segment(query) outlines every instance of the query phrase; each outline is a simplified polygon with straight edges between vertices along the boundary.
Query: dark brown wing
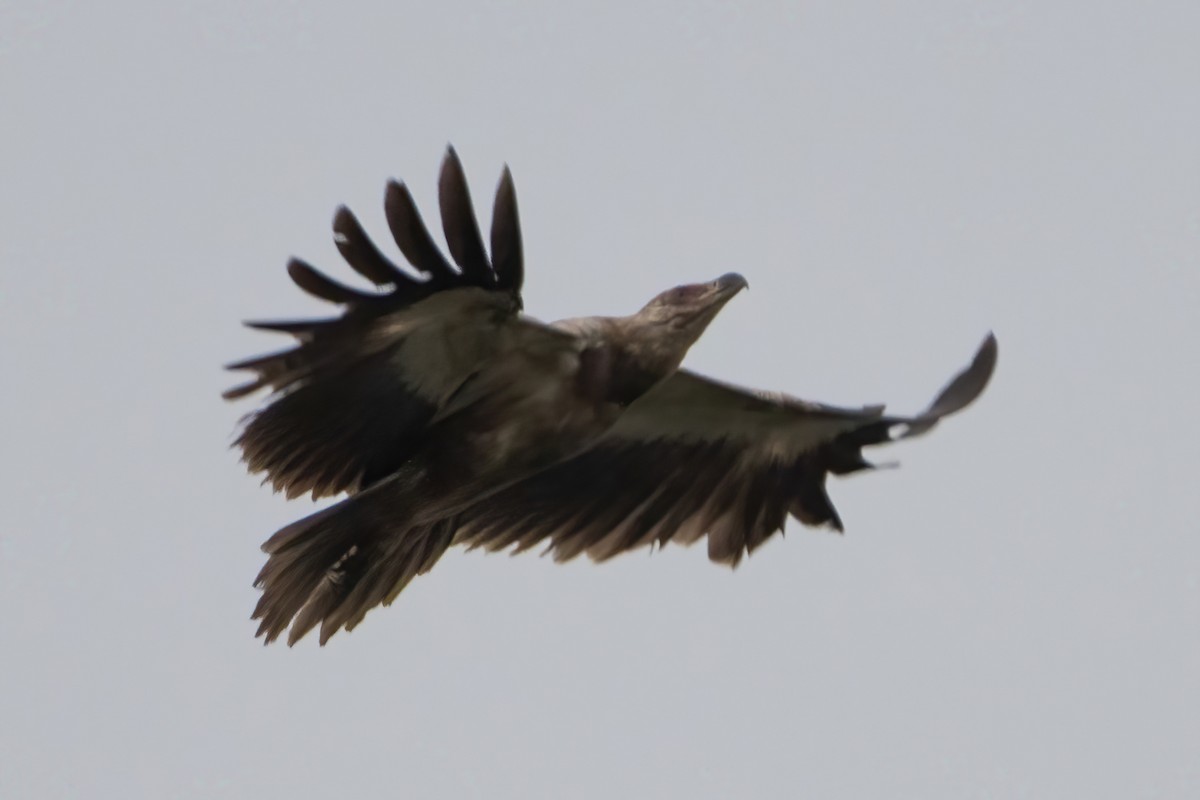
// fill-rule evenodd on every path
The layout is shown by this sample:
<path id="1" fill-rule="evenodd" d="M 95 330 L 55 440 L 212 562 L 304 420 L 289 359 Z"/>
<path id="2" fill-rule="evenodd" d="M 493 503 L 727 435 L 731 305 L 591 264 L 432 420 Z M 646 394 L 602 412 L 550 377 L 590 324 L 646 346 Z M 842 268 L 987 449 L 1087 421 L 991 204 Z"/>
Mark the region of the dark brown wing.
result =
<path id="1" fill-rule="evenodd" d="M 547 540 L 556 560 L 567 560 L 585 552 L 597 561 L 646 544 L 690 543 L 707 534 L 709 557 L 732 566 L 782 528 L 789 514 L 807 525 L 828 525 L 840 531 L 843 525 L 824 488 L 828 474 L 840 475 L 872 467 L 863 457 L 862 448 L 921 434 L 978 398 L 993 372 L 997 354 L 996 340 L 989 334 L 969 367 L 952 380 L 925 412 L 914 417 L 885 416 L 881 406 L 852 410 L 813 404 L 780 395 L 753 393 L 680 371 L 632 405 L 613 429 L 593 449 L 501 492 L 471 510 L 461 519 L 457 541 L 472 547 L 525 550 Z"/>
<path id="2" fill-rule="evenodd" d="M 471 204 L 461 164 L 451 148 L 443 161 L 439 186 L 443 223 L 458 269 L 451 266 L 430 236 L 405 185 L 390 182 L 384 203 L 388 224 L 398 247 L 417 274 L 408 273 L 380 252 L 348 209 L 339 208 L 333 222 L 335 244 L 348 265 L 379 288 L 366 292 L 338 283 L 301 260 L 290 261 L 287 272 L 298 286 L 313 296 L 345 307 L 341 315 L 331 319 L 246 323 L 253 328 L 290 334 L 298 343 L 290 349 L 233 363 L 228 369 L 253 372 L 253 379 L 224 393 L 231 400 L 265 388 L 273 393 L 267 406 L 249 416 L 236 442 L 252 472 L 265 472 L 267 480 L 290 497 L 310 492 L 316 497 L 364 487 L 393 471 L 415 447 L 427 422 L 453 392 L 502 346 L 501 328 L 518 318 L 523 274 L 520 226 L 511 176 L 506 168 L 497 192 L 491 237 L 494 262 L 488 259 Z"/>

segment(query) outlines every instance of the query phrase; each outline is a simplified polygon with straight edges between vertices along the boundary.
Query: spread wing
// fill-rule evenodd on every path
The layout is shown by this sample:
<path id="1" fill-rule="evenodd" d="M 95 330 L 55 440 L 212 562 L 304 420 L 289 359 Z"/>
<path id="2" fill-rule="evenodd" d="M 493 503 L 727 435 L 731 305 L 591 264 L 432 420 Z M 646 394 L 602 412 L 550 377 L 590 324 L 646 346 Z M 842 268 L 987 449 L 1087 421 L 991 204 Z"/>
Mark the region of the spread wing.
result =
<path id="1" fill-rule="evenodd" d="M 584 552 L 597 561 L 650 543 L 692 543 L 707 533 L 710 559 L 733 566 L 782 528 L 789 514 L 807 525 L 828 525 L 840 531 L 842 523 L 825 490 L 826 478 L 873 467 L 862 455 L 862 448 L 926 433 L 943 418 L 966 407 L 983 391 L 995 367 L 997 343 L 989 334 L 969 366 L 954 378 L 923 413 L 910 417 L 885 416 L 883 406 L 844 410 L 774 394 L 749 392 L 681 370 L 634 403 L 593 449 L 512 486 L 465 513 L 456 540 L 469 546 L 522 551 L 546 540 L 556 560 L 566 560 Z"/>
<path id="2" fill-rule="evenodd" d="M 507 167 L 499 183 L 492 220 L 490 260 L 479 231 L 460 160 L 450 147 L 443 162 L 439 182 L 439 203 L 445 236 L 455 267 L 444 257 L 425 226 L 404 183 L 390 182 L 385 197 L 386 220 L 397 246 L 417 274 L 400 269 L 373 244 L 353 214 L 342 206 L 333 221 L 335 244 L 348 264 L 379 289 L 367 292 L 338 283 L 297 258 L 288 263 L 288 274 L 301 289 L 320 299 L 343 306 L 341 315 L 328 319 L 247 323 L 248 327 L 290 334 L 298 343 L 290 349 L 233 363 L 227 368 L 253 373 L 253 379 L 224 393 L 231 400 L 267 388 L 272 394 L 268 405 L 246 417 L 237 443 L 251 472 L 265 472 L 268 481 L 291 497 L 310 492 L 316 497 L 361 489 L 395 470 L 412 451 L 429 419 L 470 376 L 514 338 L 501 334 L 518 328 L 526 335 L 542 326 L 519 318 L 523 277 L 522 243 L 514 186 Z"/>

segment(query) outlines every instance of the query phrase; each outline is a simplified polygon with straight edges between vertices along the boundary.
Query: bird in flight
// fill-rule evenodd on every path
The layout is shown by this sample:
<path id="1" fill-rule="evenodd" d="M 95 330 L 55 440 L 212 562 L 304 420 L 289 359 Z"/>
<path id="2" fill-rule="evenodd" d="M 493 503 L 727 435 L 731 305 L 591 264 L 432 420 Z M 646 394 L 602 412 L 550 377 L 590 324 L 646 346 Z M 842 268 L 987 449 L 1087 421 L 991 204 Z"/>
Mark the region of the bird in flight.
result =
<path id="1" fill-rule="evenodd" d="M 268 644 L 286 632 L 289 646 L 318 626 L 321 645 L 340 629 L 352 630 L 375 605 L 389 605 L 413 578 L 429 571 L 451 545 L 519 552 L 541 545 L 560 562 L 584 553 L 598 562 L 634 548 L 706 540 L 711 561 L 735 566 L 794 518 L 807 526 L 843 527 L 826 491 L 826 477 L 870 469 L 862 448 L 922 434 L 979 397 L 994 370 L 998 345 L 989 333 L 968 367 L 951 380 L 925 411 L 911 417 L 886 415 L 883 405 L 840 408 L 726 384 L 680 368 L 686 353 L 726 303 L 748 285 L 739 273 L 665 290 L 632 315 L 577 318 L 546 324 L 522 314 L 523 244 L 513 180 L 506 167 L 496 191 L 488 252 L 474 214 L 461 162 L 450 147 L 442 164 L 438 186 L 441 221 L 452 264 L 435 244 L 404 183 L 389 182 L 385 199 L 386 222 L 399 250 L 416 273 L 402 270 L 373 244 L 349 209 L 339 208 L 333 222 L 335 244 L 348 265 L 378 288 L 368 292 L 334 281 L 298 258 L 288 264 L 289 277 L 307 293 L 344 309 L 329 319 L 246 323 L 248 327 L 291 335 L 294 347 L 228 365 L 253 377 L 223 395 L 230 400 L 268 389 L 267 404 L 245 417 L 236 443 L 248 467 L 289 497 L 347 495 L 341 500 L 277 531 L 262 546 L 269 557 L 255 581 L 262 594 L 253 615 Z"/>

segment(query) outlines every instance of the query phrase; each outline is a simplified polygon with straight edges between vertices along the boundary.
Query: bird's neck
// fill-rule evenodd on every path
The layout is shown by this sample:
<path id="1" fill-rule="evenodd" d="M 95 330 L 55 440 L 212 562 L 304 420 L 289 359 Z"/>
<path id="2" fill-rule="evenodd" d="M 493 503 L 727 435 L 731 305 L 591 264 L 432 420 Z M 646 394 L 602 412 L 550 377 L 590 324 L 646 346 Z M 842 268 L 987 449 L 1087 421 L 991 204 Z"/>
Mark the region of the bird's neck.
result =
<path id="1" fill-rule="evenodd" d="M 613 318 L 604 320 L 581 355 L 579 378 L 579 386 L 582 394 L 595 402 L 605 402 L 627 406 L 658 383 L 675 372 L 688 349 L 670 336 L 664 336 L 661 328 L 645 328 L 636 324 L 635 318 Z"/>

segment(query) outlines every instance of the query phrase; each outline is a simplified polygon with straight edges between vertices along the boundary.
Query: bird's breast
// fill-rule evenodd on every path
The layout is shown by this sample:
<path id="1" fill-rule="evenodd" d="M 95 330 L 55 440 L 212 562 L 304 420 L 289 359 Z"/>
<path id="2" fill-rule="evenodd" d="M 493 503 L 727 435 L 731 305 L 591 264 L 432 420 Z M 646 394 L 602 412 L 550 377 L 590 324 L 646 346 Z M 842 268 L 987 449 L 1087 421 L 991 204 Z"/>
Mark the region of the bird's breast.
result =
<path id="1" fill-rule="evenodd" d="M 579 357 L 579 367 L 576 374 L 575 389 L 581 401 L 602 405 L 614 405 L 619 408 L 627 406 L 645 393 L 665 377 L 664 371 L 654 368 L 634 357 L 625 349 L 608 344 L 601 344 L 584 350 Z"/>

